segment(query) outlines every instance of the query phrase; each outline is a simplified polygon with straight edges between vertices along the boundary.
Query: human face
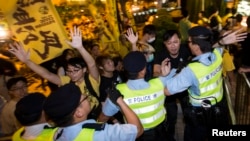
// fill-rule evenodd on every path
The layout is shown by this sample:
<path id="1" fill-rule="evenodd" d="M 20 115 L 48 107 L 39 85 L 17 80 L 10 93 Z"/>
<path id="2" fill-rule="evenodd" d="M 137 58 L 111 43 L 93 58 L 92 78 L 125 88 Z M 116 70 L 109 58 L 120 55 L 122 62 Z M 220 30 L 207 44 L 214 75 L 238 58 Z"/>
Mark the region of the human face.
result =
<path id="1" fill-rule="evenodd" d="M 71 79 L 73 82 L 78 82 L 82 80 L 83 80 L 84 70 L 83 68 L 79 67 L 75 67 L 71 65 L 68 65 L 68 67 L 66 71 L 66 75 L 68 75 Z"/>
<path id="2" fill-rule="evenodd" d="M 92 55 L 95 56 L 99 56 L 100 55 L 100 51 L 99 46 L 94 46 L 91 51 Z"/>
<path id="3" fill-rule="evenodd" d="M 87 95 L 82 95 L 80 100 L 78 108 L 81 108 L 79 109 L 84 110 L 82 111 L 86 114 L 83 114 L 87 116 L 90 112 L 91 110 L 91 106 L 89 100 L 89 96 Z"/>
<path id="4" fill-rule="evenodd" d="M 103 66 L 103 70 L 107 72 L 112 72 L 116 69 L 115 68 L 113 60 L 109 59 L 105 59 L 107 60 L 104 60 Z"/>
<path id="5" fill-rule="evenodd" d="M 165 41 L 164 40 L 164 44 L 166 48 L 170 54 L 170 56 L 174 57 L 178 55 L 179 54 L 180 44 L 180 40 L 178 36 L 176 35 L 178 34 L 174 34 L 169 40 Z"/>
<path id="6" fill-rule="evenodd" d="M 152 34 L 150 35 L 149 36 L 149 37 L 147 41 L 149 43 L 151 43 L 155 41 L 155 36 L 156 35 Z"/>
<path id="7" fill-rule="evenodd" d="M 13 96 L 14 99 L 19 100 L 25 96 L 26 96 L 28 92 L 28 88 L 27 83 L 26 83 L 22 81 L 18 81 L 17 83 L 10 88 L 9 93 L 12 97 Z"/>
<path id="8" fill-rule="evenodd" d="M 189 47 L 192 54 L 195 55 L 195 50 L 194 45 L 190 37 L 189 37 L 187 42 Z"/>
<path id="9" fill-rule="evenodd" d="M 70 60 L 68 59 L 72 58 L 76 56 L 73 50 L 72 50 L 68 51 L 68 52 L 66 56 L 66 60 Z"/>
<path id="10" fill-rule="evenodd" d="M 146 58 L 147 62 L 152 62 L 154 58 L 154 56 L 153 52 L 143 52 L 143 53 Z"/>

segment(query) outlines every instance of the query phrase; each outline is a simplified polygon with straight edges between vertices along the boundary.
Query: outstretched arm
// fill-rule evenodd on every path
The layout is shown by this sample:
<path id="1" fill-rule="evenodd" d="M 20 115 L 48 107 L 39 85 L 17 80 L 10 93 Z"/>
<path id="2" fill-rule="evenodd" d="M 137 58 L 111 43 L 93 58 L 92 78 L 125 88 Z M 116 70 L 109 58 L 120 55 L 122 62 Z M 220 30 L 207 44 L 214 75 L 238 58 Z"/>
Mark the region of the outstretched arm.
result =
<path id="1" fill-rule="evenodd" d="M 137 51 L 138 49 L 136 45 L 136 43 L 138 40 L 138 33 L 135 34 L 135 36 L 132 28 L 130 28 L 127 30 L 127 34 L 126 32 L 125 36 L 132 45 L 132 51 Z"/>
<path id="2" fill-rule="evenodd" d="M 70 30 L 70 34 L 72 39 L 72 41 L 66 41 L 68 44 L 74 48 L 76 48 L 79 52 L 85 61 L 87 65 L 88 69 L 89 72 L 92 77 L 98 82 L 99 82 L 99 73 L 94 59 L 84 47 L 83 48 L 82 41 L 82 33 L 80 28 L 74 27 L 74 28 Z"/>
<path id="3" fill-rule="evenodd" d="M 37 64 L 30 60 L 30 50 L 29 50 L 26 52 L 23 47 L 21 43 L 19 42 L 20 43 L 14 42 L 16 43 L 10 44 L 10 47 L 9 52 L 15 55 L 20 61 L 24 63 L 32 70 L 39 75 L 45 79 L 46 79 L 51 82 L 57 85 L 61 85 L 61 81 L 58 75 L 55 74 L 49 71 L 43 67 Z"/>
<path id="4" fill-rule="evenodd" d="M 213 45 L 213 47 L 220 47 L 224 45 L 234 44 L 235 43 L 239 42 L 244 41 L 247 36 L 247 34 L 248 33 L 244 32 L 241 31 L 245 29 L 243 28 L 241 28 L 237 30 L 232 32 L 233 31 L 228 31 L 224 33 L 222 37 L 218 42 Z"/>

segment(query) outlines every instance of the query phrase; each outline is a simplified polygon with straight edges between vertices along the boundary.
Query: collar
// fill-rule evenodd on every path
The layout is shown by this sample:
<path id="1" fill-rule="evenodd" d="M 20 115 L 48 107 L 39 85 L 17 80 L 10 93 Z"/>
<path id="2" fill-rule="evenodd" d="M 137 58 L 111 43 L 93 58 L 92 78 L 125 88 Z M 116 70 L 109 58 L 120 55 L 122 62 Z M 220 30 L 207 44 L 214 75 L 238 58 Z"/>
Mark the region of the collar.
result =
<path id="1" fill-rule="evenodd" d="M 34 139 L 43 131 L 45 126 L 51 126 L 47 123 L 40 123 L 42 124 L 38 124 L 30 126 L 25 126 L 24 129 L 24 134 L 21 136 L 25 139 Z"/>

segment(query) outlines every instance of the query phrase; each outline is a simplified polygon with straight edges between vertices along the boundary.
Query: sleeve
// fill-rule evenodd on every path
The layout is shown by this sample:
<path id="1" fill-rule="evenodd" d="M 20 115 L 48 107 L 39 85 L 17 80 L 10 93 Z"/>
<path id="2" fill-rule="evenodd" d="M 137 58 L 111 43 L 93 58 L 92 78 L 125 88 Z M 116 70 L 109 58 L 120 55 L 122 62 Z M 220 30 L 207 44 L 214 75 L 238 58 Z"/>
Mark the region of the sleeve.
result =
<path id="1" fill-rule="evenodd" d="M 120 109 L 117 107 L 119 106 L 117 106 L 111 102 L 112 101 L 108 98 L 107 98 L 102 108 L 102 112 L 107 116 L 112 116 L 117 113 Z"/>
<path id="2" fill-rule="evenodd" d="M 190 69 L 191 68 L 185 67 L 180 73 L 170 79 L 166 80 L 164 83 L 164 84 L 168 90 L 170 94 L 174 94 L 179 93 L 183 91 L 188 89 L 193 84 L 195 83 L 193 81 L 195 77 L 193 73 Z"/>
<path id="3" fill-rule="evenodd" d="M 64 85 L 70 82 L 70 77 L 68 76 L 59 76 L 61 81 L 62 85 Z"/>
<path id="4" fill-rule="evenodd" d="M 94 135 L 94 140 L 97 141 L 134 141 L 136 140 L 137 132 L 138 132 L 136 126 L 131 124 L 116 124 L 112 125 L 106 124 L 105 129 L 101 131 L 96 131 Z"/>

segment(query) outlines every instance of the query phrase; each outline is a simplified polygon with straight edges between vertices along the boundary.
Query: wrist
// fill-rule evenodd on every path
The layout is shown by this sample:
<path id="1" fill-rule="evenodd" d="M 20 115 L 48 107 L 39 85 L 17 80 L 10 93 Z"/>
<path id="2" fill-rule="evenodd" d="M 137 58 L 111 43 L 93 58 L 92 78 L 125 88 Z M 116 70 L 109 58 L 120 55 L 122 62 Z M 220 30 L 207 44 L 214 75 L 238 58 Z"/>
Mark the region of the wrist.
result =
<path id="1" fill-rule="evenodd" d="M 224 44 L 220 42 L 222 41 L 220 39 L 218 42 L 219 47 L 220 46 L 224 46 Z"/>

